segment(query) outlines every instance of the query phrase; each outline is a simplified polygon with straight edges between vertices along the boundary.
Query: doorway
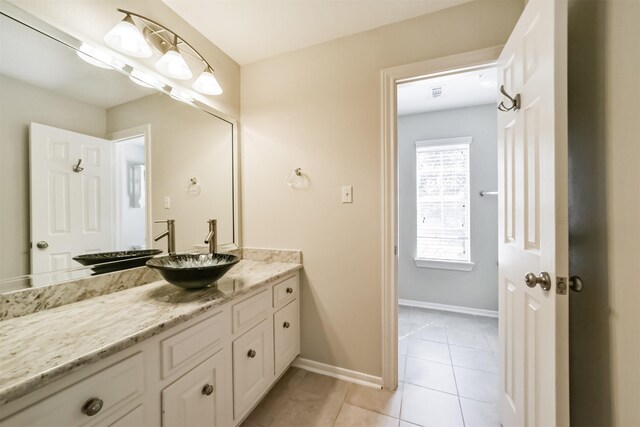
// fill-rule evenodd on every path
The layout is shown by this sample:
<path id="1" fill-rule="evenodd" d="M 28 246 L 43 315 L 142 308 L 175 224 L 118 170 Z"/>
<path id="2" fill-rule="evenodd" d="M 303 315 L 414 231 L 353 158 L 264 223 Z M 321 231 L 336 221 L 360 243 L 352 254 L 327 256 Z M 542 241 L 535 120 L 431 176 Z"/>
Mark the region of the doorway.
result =
<path id="1" fill-rule="evenodd" d="M 498 265 L 497 158 L 497 68 L 490 67 L 471 70 L 452 71 L 445 75 L 422 78 L 397 85 L 398 261 L 399 318 L 398 323 L 398 380 L 404 382 L 405 393 L 424 394 L 426 390 L 448 404 L 439 410 L 448 410 L 447 418 L 473 425 L 499 426 Z M 418 424 L 428 423 L 426 411 L 404 414 Z"/>
<path id="2" fill-rule="evenodd" d="M 145 138 L 143 134 L 127 139 L 115 141 L 114 166 L 115 184 L 114 191 L 115 221 L 116 227 L 115 242 L 117 250 L 136 250 L 147 249 L 148 245 L 146 238 L 146 210 L 147 204 L 146 183 L 147 179 L 145 155 Z"/>

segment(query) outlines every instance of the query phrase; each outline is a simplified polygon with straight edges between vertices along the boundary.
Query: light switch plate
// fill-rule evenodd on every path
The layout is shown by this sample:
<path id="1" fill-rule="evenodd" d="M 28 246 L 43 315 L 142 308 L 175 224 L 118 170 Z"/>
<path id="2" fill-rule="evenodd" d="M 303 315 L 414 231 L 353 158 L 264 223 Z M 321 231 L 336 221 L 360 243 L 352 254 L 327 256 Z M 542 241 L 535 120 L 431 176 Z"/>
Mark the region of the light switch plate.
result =
<path id="1" fill-rule="evenodd" d="M 353 187 L 351 186 L 343 186 L 342 189 L 342 203 L 352 203 L 353 198 L 352 195 Z"/>

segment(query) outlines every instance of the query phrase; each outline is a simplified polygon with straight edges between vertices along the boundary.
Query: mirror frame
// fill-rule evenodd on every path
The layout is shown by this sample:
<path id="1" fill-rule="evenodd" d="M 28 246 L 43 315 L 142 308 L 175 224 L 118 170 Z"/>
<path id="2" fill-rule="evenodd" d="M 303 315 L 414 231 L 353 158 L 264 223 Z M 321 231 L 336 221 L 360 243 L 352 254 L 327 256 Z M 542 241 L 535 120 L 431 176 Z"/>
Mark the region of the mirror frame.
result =
<path id="1" fill-rule="evenodd" d="M 200 96 L 201 99 L 196 99 L 191 103 L 187 103 L 190 107 L 198 109 L 232 125 L 232 193 L 233 225 L 232 230 L 233 242 L 219 246 L 221 251 L 227 251 L 241 248 L 241 242 L 239 178 L 239 146 L 238 119 L 228 115 L 207 104 L 205 96 Z M 21 24 L 78 52 L 82 43 L 95 44 L 95 42 L 88 40 L 83 40 L 71 35 L 17 7 L 4 0 L 0 0 L 0 14 Z M 107 50 L 127 65 L 123 69 L 113 68 L 113 71 L 119 72 L 127 77 L 131 77 L 131 72 L 134 68 L 157 76 L 158 74 L 155 70 L 138 63 L 134 60 L 100 44 L 100 48 Z M 41 277 L 55 273 L 68 272 L 83 270 L 90 270 L 91 266 L 79 266 L 53 272 L 30 274 L 0 279 L 0 284 L 29 279 L 34 276 Z M 50 286 L 65 282 L 79 280 L 75 278 L 70 278 L 58 282 L 54 281 L 43 286 Z M 153 88 L 169 96 L 170 94 L 166 84 L 164 88 Z M 0 294 L 21 291 L 25 289 L 3 292 L 0 285 Z M 181 87 L 178 83 L 172 82 L 173 87 Z M 202 246 L 194 242 L 194 248 Z M 148 221 L 150 213 L 147 212 L 146 216 Z M 173 102 L 181 102 L 175 98 Z"/>

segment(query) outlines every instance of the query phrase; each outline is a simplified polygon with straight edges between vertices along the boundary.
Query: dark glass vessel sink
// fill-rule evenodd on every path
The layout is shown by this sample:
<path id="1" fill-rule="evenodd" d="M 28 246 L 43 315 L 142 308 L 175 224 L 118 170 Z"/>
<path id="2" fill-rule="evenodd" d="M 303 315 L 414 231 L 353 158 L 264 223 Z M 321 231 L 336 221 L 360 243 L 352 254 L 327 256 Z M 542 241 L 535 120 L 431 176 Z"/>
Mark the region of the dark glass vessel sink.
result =
<path id="1" fill-rule="evenodd" d="M 87 254 L 74 257 L 73 259 L 79 263 L 86 266 L 93 266 L 92 269 L 96 274 L 99 274 L 137 267 L 145 265 L 146 261 L 163 251 L 159 249 L 149 249 L 147 250 L 138 250 L 118 251 Z M 104 263 L 110 263 L 104 265 Z"/>
<path id="2" fill-rule="evenodd" d="M 208 287 L 212 285 L 237 263 L 241 260 L 239 257 L 228 254 L 219 254 L 191 254 L 169 255 L 151 259 L 146 262 L 146 266 L 157 270 L 167 282 L 180 287 L 188 289 L 196 289 Z"/>

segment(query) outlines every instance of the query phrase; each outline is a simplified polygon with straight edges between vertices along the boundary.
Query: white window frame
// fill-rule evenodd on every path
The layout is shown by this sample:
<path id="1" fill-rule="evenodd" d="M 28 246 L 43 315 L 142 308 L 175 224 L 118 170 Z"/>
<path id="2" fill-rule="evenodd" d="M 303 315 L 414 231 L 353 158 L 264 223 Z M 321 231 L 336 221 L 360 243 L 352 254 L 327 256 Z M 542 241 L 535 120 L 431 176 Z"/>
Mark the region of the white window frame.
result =
<path id="1" fill-rule="evenodd" d="M 467 137 L 460 137 L 452 138 L 415 141 L 415 154 L 417 163 L 417 149 L 423 147 L 451 145 L 460 145 L 464 144 L 469 145 L 469 153 L 468 157 L 469 165 L 468 171 L 469 177 L 468 181 L 469 187 L 469 198 L 468 202 L 469 216 L 469 261 L 441 260 L 437 259 L 417 258 L 417 245 L 418 237 L 416 228 L 415 245 L 416 256 L 414 258 L 417 267 L 424 268 L 442 269 L 464 271 L 471 271 L 475 264 L 472 259 L 471 246 L 472 237 L 471 236 L 471 213 L 470 198 L 471 184 L 470 180 L 471 158 L 471 153 L 470 146 L 472 142 L 472 137 Z M 418 200 L 418 189 L 416 186 L 416 211 Z M 416 179 L 417 177 L 417 169 L 416 171 Z"/>

